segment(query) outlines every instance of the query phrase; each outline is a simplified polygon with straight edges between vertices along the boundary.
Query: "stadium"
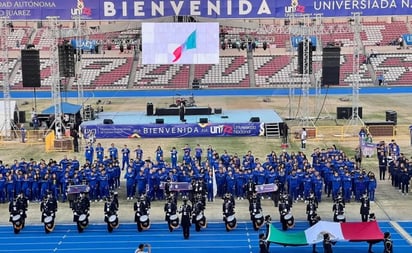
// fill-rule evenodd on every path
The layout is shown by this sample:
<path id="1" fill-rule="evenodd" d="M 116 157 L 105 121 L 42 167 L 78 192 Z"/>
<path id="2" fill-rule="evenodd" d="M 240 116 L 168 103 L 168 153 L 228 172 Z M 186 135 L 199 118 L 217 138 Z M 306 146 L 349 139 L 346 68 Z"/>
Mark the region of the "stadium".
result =
<path id="1" fill-rule="evenodd" d="M 95 140 L 108 149 L 113 142 L 120 150 L 125 144 L 132 150 L 141 145 L 150 160 L 159 144 L 165 151 L 165 161 L 170 162 L 169 150 L 176 146 L 183 156 L 185 146 L 213 146 L 221 155 L 226 150 L 241 157 L 249 150 L 263 162 L 271 152 L 303 152 L 309 157 L 316 148 L 327 149 L 335 145 L 353 159 L 358 145 L 364 155 L 363 168 L 378 175 L 376 145 L 381 139 L 388 143 L 395 139 L 407 157 L 411 154 L 410 106 L 412 23 L 409 16 L 412 2 L 406 0 L 378 1 L 239 0 L 175 1 L 96 1 L 84 0 L 56 1 L 14 1 L 0 2 L 1 29 L 0 44 L 1 50 L 0 75 L 3 97 L 0 108 L 2 162 L 11 165 L 15 159 L 50 159 L 60 161 L 65 156 L 85 162 L 85 153 L 90 140 Z M 259 252 L 259 233 L 266 233 L 265 225 L 254 231 L 249 215 L 247 200 L 236 199 L 237 227 L 228 232 L 222 219 L 222 196 L 207 204 L 205 212 L 209 224 L 198 233 L 192 224 L 190 240 L 183 240 L 181 228 L 168 232 L 163 212 L 164 200 L 153 201 L 150 212 L 151 228 L 139 233 L 134 220 L 133 202 L 126 198 L 126 172 L 122 172 L 121 178 L 119 219 L 121 225 L 111 233 L 107 233 L 103 210 L 104 202 L 90 203 L 90 226 L 78 234 L 69 203 L 59 203 L 55 230 L 44 235 L 38 200 L 29 201 L 26 228 L 14 235 L 7 204 L 0 204 L 0 228 L 4 247 L 0 251 L 15 252 L 89 251 L 94 252 L 133 252 L 140 243 L 151 243 L 153 252 Z M 379 181 L 375 200 L 370 205 L 377 218 L 377 226 L 351 227 L 351 234 L 342 232 L 333 252 L 366 252 L 369 240 L 383 241 L 383 232 L 390 231 L 396 252 L 408 252 L 411 244 L 410 201 L 407 193 L 403 195 L 387 181 Z M 270 252 L 312 252 L 314 243 L 322 251 L 318 236 L 344 223 L 331 223 L 333 199 L 325 197 L 318 210 L 323 222 L 309 233 L 305 212 L 306 202 L 298 200 L 292 207 L 296 223 L 287 231 L 281 231 L 278 209 L 266 195 L 262 201 L 263 213 L 272 216 Z M 352 201 L 346 204 L 347 229 L 352 223 L 359 225 L 359 202 Z M 374 138 L 372 143 L 359 142 L 359 132 L 364 126 Z M 301 149 L 301 128 L 307 129 L 307 149 Z M 373 246 L 373 251 L 383 251 L 383 242 Z M 305 233 L 307 238 L 297 241 Z"/>

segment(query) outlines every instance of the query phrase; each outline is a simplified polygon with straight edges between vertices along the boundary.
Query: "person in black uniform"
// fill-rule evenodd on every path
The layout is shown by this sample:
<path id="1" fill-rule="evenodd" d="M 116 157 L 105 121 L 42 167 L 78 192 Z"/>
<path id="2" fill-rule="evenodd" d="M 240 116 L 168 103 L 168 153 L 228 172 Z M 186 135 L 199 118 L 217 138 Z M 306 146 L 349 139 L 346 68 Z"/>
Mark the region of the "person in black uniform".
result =
<path id="1" fill-rule="evenodd" d="M 88 214 L 90 207 L 90 203 L 89 199 L 84 192 L 81 192 L 79 197 L 78 200 L 73 203 L 74 218 L 73 222 L 77 222 L 80 215 L 83 214 Z"/>
<path id="2" fill-rule="evenodd" d="M 285 216 L 290 213 L 292 206 L 292 202 L 288 194 L 284 194 L 281 199 L 278 207 L 280 215 L 280 221 L 282 225 L 282 229 L 285 230 L 287 230 L 288 226 L 286 219 L 285 221 Z"/>
<path id="3" fill-rule="evenodd" d="M 323 243 L 324 253 L 333 253 L 332 245 L 336 244 L 336 242 L 332 242 L 330 239 L 330 237 L 329 233 L 325 233 L 324 236 Z"/>
<path id="4" fill-rule="evenodd" d="M 171 227 L 170 218 L 171 216 L 176 214 L 177 212 L 177 207 L 175 199 L 173 194 L 172 194 L 167 198 L 167 202 L 166 202 L 164 207 L 165 217 L 165 221 L 169 222 L 168 223 L 169 231 L 171 232 L 173 231 L 173 227 Z"/>
<path id="5" fill-rule="evenodd" d="M 114 195 L 111 195 L 109 199 L 105 202 L 104 209 L 104 215 L 105 213 L 104 221 L 107 222 L 108 222 L 109 217 L 113 215 L 116 215 L 118 210 L 118 203 L 116 203 L 116 201 L 114 197 Z"/>
<path id="6" fill-rule="evenodd" d="M 264 233 L 260 233 L 259 236 L 259 247 L 260 251 L 258 252 L 263 253 L 269 253 L 269 249 L 267 240 L 265 239 L 267 239 Z"/>
<path id="7" fill-rule="evenodd" d="M 183 196 L 183 205 L 180 207 L 179 212 L 180 214 L 181 212 L 181 224 L 182 226 L 184 239 L 189 239 L 190 234 L 190 230 L 192 213 L 192 208 L 190 204 L 188 204 L 188 200 L 186 196 Z"/>
<path id="8" fill-rule="evenodd" d="M 258 230 L 260 228 L 256 226 L 255 215 L 259 213 L 262 213 L 262 209 L 260 199 L 258 198 L 256 192 L 249 201 L 249 206 L 250 218 L 253 224 L 254 230 Z"/>
<path id="9" fill-rule="evenodd" d="M 79 152 L 79 134 L 77 130 L 76 129 L 72 129 L 71 131 L 71 135 L 73 139 L 73 144 L 74 152 Z"/>
<path id="10" fill-rule="evenodd" d="M 246 195 L 247 199 L 250 199 L 255 192 L 256 194 L 256 184 L 251 177 L 250 179 L 249 177 L 247 184 L 245 186 Z"/>
<path id="11" fill-rule="evenodd" d="M 344 222 L 345 220 L 340 219 L 340 217 L 344 216 L 345 209 L 345 205 L 343 201 L 342 196 L 339 194 L 336 199 L 332 209 L 333 211 L 333 221 L 336 222 Z"/>
<path id="12" fill-rule="evenodd" d="M 360 210 L 361 220 L 363 222 L 367 222 L 370 210 L 370 201 L 366 192 L 365 192 L 361 198 L 360 200 L 361 202 Z"/>
<path id="13" fill-rule="evenodd" d="M 205 206 L 203 202 L 203 196 L 200 194 L 198 194 L 195 199 L 197 199 L 194 201 L 196 201 L 193 207 L 193 212 L 192 223 L 195 223 L 195 229 L 198 233 L 201 229 L 201 227 L 199 221 L 197 221 L 197 217 L 198 215 L 202 215 L 204 218 L 204 214 Z"/>
<path id="14" fill-rule="evenodd" d="M 384 253 L 393 253 L 393 243 L 391 239 L 391 234 L 389 232 L 385 232 L 384 235 Z"/>
<path id="15" fill-rule="evenodd" d="M 40 206 L 40 210 L 42 214 L 41 217 L 41 222 L 44 222 L 44 218 L 47 216 L 54 216 L 57 211 L 58 207 L 57 200 L 52 196 L 51 192 L 48 192 L 47 196 L 41 204 Z"/>
<path id="16" fill-rule="evenodd" d="M 26 213 L 28 209 L 28 199 L 24 196 L 23 192 L 20 192 L 16 199 L 16 201 L 17 209 L 21 211 L 22 212 L 22 216 L 24 222 L 27 217 L 27 215 Z M 23 229 L 25 224 L 23 221 Z"/>

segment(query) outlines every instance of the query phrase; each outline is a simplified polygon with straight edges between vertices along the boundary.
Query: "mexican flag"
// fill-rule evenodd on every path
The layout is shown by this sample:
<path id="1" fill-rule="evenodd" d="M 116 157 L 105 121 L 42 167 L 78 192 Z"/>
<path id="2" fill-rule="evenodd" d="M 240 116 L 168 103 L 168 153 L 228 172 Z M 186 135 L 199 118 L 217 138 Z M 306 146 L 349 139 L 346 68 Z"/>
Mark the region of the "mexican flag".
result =
<path id="1" fill-rule="evenodd" d="M 320 221 L 316 224 L 303 231 L 291 232 L 293 231 L 282 231 L 277 229 L 271 225 L 269 229 L 268 239 L 267 240 L 271 242 L 286 246 L 302 246 L 310 244 L 315 244 L 323 241 L 323 235 L 328 232 L 332 241 L 374 241 L 383 240 L 383 234 L 377 222 L 376 221 L 366 222 L 351 222 L 341 223 L 325 221 Z"/>

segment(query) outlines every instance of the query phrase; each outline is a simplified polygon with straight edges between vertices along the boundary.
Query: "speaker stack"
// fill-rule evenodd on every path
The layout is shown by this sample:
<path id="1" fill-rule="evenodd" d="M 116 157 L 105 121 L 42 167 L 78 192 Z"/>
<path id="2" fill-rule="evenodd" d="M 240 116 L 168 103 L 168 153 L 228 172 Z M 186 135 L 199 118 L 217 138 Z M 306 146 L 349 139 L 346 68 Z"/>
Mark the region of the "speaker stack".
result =
<path id="1" fill-rule="evenodd" d="M 303 41 L 300 41 L 298 45 L 298 73 L 300 74 L 304 74 L 305 67 L 303 66 L 304 64 L 304 52 Z M 307 74 L 311 74 L 312 72 L 312 60 L 313 50 L 313 46 L 311 42 L 309 42 L 309 64 L 309 73 L 305 73 Z"/>
<path id="2" fill-rule="evenodd" d="M 337 107 L 337 119 L 350 119 L 352 116 L 352 107 Z M 358 114 L 359 118 L 362 118 L 363 114 L 363 112 L 362 107 L 358 107 Z"/>
<path id="3" fill-rule="evenodd" d="M 386 111 L 386 122 L 393 122 L 396 126 L 397 124 L 397 112 L 395 111 Z"/>
<path id="4" fill-rule="evenodd" d="M 39 51 L 34 49 L 23 49 L 25 50 L 21 50 L 21 59 L 22 71 L 23 87 L 27 87 L 34 88 L 41 87 L 40 68 L 40 60 Z"/>
<path id="5" fill-rule="evenodd" d="M 59 67 L 60 77 L 75 77 L 75 56 L 74 58 L 75 51 L 72 45 L 68 44 L 63 44 L 58 46 L 59 62 Z"/>
<path id="6" fill-rule="evenodd" d="M 334 47 L 330 46 L 332 47 L 327 47 L 323 48 L 322 69 L 323 76 L 322 81 L 322 85 L 339 85 L 340 73 L 340 56 L 341 48 L 339 47 Z"/>
<path id="7" fill-rule="evenodd" d="M 146 110 L 146 114 L 147 116 L 151 116 L 154 115 L 154 108 L 153 103 L 149 103 L 151 102 L 147 103 Z"/>

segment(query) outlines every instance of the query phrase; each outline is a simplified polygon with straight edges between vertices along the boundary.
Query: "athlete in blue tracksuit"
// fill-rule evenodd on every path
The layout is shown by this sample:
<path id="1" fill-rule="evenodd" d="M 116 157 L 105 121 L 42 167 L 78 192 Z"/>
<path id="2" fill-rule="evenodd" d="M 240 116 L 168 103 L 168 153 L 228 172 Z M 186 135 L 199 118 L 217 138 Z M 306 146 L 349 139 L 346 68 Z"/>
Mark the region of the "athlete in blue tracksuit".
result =
<path id="1" fill-rule="evenodd" d="M 12 202 L 14 200 L 15 190 L 14 192 L 15 186 L 15 180 L 13 175 L 9 175 L 7 178 L 6 183 L 6 190 L 8 202 Z"/>
<path id="2" fill-rule="evenodd" d="M 97 176 L 95 171 L 92 171 L 88 177 L 87 179 L 90 189 L 89 193 L 89 197 L 91 201 L 97 201 L 99 193 L 98 192 L 98 176 Z"/>
<path id="3" fill-rule="evenodd" d="M 6 179 L 3 175 L 3 174 L 0 173 L 0 203 L 5 203 L 6 201 L 6 186 L 5 188 L 6 184 Z"/>
<path id="4" fill-rule="evenodd" d="M 171 166 L 172 169 L 175 169 L 177 167 L 178 157 L 178 150 L 177 152 L 176 147 L 173 147 L 170 152 Z"/>
<path id="5" fill-rule="evenodd" d="M 101 143 L 98 143 L 96 146 L 95 150 L 96 154 L 97 161 L 101 163 L 103 162 L 104 158 L 104 149 L 101 145 Z M 91 163 L 94 161 L 92 160 L 89 162 Z"/>
<path id="6" fill-rule="evenodd" d="M 135 178 L 135 182 L 136 186 L 137 195 L 141 195 L 145 193 L 146 191 L 147 178 L 143 170 L 140 170 L 137 174 Z"/>
<path id="7" fill-rule="evenodd" d="M 130 149 L 126 146 L 128 145 L 124 145 L 123 149 L 121 150 L 122 154 L 122 165 L 121 170 L 127 169 L 126 170 L 129 168 L 130 154 Z"/>
<path id="8" fill-rule="evenodd" d="M 226 177 L 226 193 L 229 193 L 233 195 L 231 196 L 235 196 L 236 185 L 235 178 L 232 171 L 230 169 Z"/>
<path id="9" fill-rule="evenodd" d="M 313 181 L 314 192 L 317 200 L 319 201 L 317 202 L 321 202 L 322 198 L 323 186 L 323 180 L 320 174 L 318 174 L 314 176 Z"/>
<path id="10" fill-rule="evenodd" d="M 113 161 L 118 160 L 118 150 L 115 146 L 113 142 L 109 148 L 108 147 L 109 156 Z"/>
<path id="11" fill-rule="evenodd" d="M 345 202 L 345 203 L 349 203 L 351 198 L 352 190 L 352 178 L 349 172 L 350 171 L 346 171 L 344 176 L 342 178 L 342 184 L 343 194 L 343 198 Z"/>
<path id="12" fill-rule="evenodd" d="M 338 172 L 335 171 L 333 176 L 332 179 L 332 199 L 335 200 L 338 195 L 338 194 L 341 190 L 342 185 L 341 178 L 338 173 Z"/>
<path id="13" fill-rule="evenodd" d="M 214 199 L 213 192 L 213 168 L 209 170 L 209 171 L 205 176 L 205 180 L 207 187 L 207 196 L 208 202 L 212 202 Z"/>
<path id="14" fill-rule="evenodd" d="M 295 171 L 294 168 L 289 176 L 287 176 L 287 181 L 289 193 L 290 197 L 294 200 L 292 201 L 296 201 L 298 196 L 298 188 L 299 186 L 298 181 L 298 177 L 296 173 L 296 169 Z"/>
<path id="15" fill-rule="evenodd" d="M 161 147 L 162 146 L 158 146 L 155 152 L 156 161 L 158 162 L 162 160 L 163 160 L 163 151 Z"/>
<path id="16" fill-rule="evenodd" d="M 235 181 L 236 193 L 236 197 L 239 199 L 243 199 L 244 197 L 244 186 L 246 183 L 246 178 L 243 172 L 238 169 L 237 170 L 234 176 L 235 176 Z"/>
<path id="17" fill-rule="evenodd" d="M 374 201 L 375 196 L 375 192 L 377 185 L 377 181 L 375 176 L 374 173 L 370 172 L 368 176 L 369 179 L 367 185 L 368 183 L 368 189 L 369 199 L 370 201 Z M 406 176 L 405 181 L 406 184 L 409 185 L 410 177 L 408 171 L 405 173 L 409 176 Z"/>
<path id="18" fill-rule="evenodd" d="M 126 180 L 126 186 L 127 200 L 132 199 L 133 199 L 134 194 L 134 190 L 133 190 L 135 183 L 135 176 L 133 172 L 132 168 L 128 168 L 126 173 L 125 173 L 124 177 Z"/>
<path id="19" fill-rule="evenodd" d="M 94 153 L 94 148 L 91 146 L 87 145 L 85 148 L 85 160 L 89 162 L 90 163 L 94 162 L 93 161 Z"/>
<path id="20" fill-rule="evenodd" d="M 107 175 L 105 170 L 103 170 L 102 169 L 101 174 L 98 178 L 99 186 L 99 191 L 100 201 L 104 200 L 102 199 L 107 199 L 109 196 L 109 179 L 108 175 Z"/>

